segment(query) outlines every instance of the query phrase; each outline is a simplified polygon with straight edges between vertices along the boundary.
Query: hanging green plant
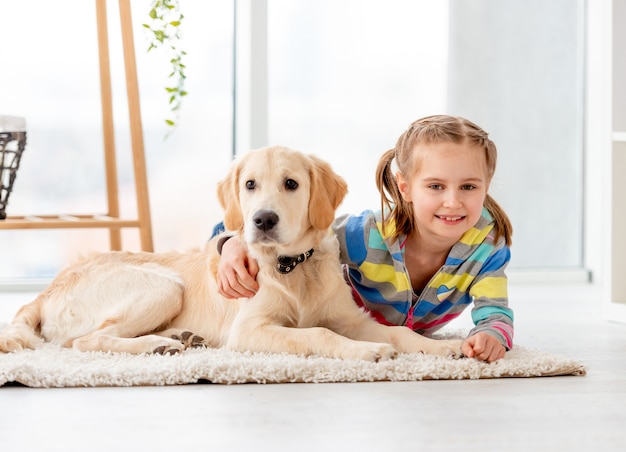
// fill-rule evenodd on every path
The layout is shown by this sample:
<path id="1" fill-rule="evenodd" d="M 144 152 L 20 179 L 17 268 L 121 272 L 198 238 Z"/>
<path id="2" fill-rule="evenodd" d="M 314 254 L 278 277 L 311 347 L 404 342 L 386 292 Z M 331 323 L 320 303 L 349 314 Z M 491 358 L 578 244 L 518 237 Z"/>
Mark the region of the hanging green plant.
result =
<path id="1" fill-rule="evenodd" d="M 147 52 L 157 48 L 164 48 L 170 55 L 171 72 L 169 76 L 174 82 L 165 88 L 167 93 L 171 112 L 175 114 L 174 119 L 165 119 L 166 124 L 171 128 L 168 134 L 172 132 L 176 126 L 180 115 L 180 109 L 182 102 L 182 98 L 186 96 L 185 83 L 186 79 L 185 72 L 186 67 L 183 62 L 186 52 L 177 46 L 180 39 L 180 27 L 184 17 L 180 10 L 179 0 L 154 0 L 148 13 L 152 23 L 142 25 L 149 32 L 150 42 Z"/>

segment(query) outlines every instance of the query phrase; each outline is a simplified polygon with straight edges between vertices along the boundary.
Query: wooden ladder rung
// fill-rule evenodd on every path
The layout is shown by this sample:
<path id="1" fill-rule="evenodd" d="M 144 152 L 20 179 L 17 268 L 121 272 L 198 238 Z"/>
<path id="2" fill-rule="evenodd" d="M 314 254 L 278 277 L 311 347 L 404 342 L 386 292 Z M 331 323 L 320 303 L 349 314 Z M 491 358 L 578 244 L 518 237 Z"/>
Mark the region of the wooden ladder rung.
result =
<path id="1" fill-rule="evenodd" d="M 9 216 L 4 220 L 0 220 L 0 229 L 46 229 L 69 228 L 113 228 L 136 227 L 140 226 L 139 220 L 117 218 L 106 215 L 65 215 L 49 215 Z"/>

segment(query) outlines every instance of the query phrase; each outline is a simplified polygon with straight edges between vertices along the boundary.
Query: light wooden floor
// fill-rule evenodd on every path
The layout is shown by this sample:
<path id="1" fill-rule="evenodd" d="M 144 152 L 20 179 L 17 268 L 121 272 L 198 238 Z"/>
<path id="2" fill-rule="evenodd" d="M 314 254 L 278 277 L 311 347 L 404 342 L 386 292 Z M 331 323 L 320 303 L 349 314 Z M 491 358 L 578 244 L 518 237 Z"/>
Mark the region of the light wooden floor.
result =
<path id="1" fill-rule="evenodd" d="M 601 320 L 599 295 L 593 287 L 511 286 L 511 303 L 516 312 L 516 343 L 582 360 L 587 366 L 588 376 L 467 381 L 431 381 L 404 383 L 371 383 L 248 385 L 191 385 L 176 387 L 34 389 L 19 387 L 0 387 L 0 451 L 176 451 L 191 450 L 224 451 L 429 451 L 434 450 L 465 451 L 626 451 L 626 326 Z M 19 306 L 30 299 L 30 294 L 0 294 L 0 321 L 8 321 Z M 467 326 L 467 315 L 453 326 Z"/>

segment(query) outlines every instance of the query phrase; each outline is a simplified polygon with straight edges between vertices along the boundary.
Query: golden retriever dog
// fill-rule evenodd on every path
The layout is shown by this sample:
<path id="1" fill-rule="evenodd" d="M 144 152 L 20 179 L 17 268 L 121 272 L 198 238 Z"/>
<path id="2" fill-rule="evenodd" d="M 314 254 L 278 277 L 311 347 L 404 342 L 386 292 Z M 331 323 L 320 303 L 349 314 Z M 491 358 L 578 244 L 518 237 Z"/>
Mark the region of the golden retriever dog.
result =
<path id="1" fill-rule="evenodd" d="M 34 301 L 20 308 L 12 323 L 0 333 L 0 352 L 10 352 L 34 347 L 45 341 L 82 351 L 105 351 L 133 353 L 175 353 L 194 346 L 225 347 L 231 350 L 315 355 L 334 358 L 376 361 L 394 358 L 397 354 L 418 352 L 457 357 L 461 354 L 459 340 L 433 340 L 419 335 L 404 326 L 382 326 L 353 302 L 351 292 L 342 275 L 337 239 L 329 230 L 338 207 L 347 192 L 346 183 L 328 164 L 313 156 L 277 146 L 248 152 L 234 162 L 225 179 L 218 184 L 218 197 L 225 211 L 224 220 L 226 228 L 239 234 L 259 264 L 259 291 L 253 298 L 234 300 L 224 298 L 217 292 L 216 273 L 220 257 L 216 245 L 219 236 L 208 242 L 205 248 L 184 252 L 156 253 L 111 252 L 92 254 L 66 269 Z"/>

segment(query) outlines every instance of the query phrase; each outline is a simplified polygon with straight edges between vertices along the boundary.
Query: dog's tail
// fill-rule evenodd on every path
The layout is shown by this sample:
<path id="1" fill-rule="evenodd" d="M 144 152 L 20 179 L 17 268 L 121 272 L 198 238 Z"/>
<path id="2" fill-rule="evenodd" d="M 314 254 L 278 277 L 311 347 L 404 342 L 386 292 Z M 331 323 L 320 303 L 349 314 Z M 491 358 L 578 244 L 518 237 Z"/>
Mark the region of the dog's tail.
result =
<path id="1" fill-rule="evenodd" d="M 21 308 L 14 317 L 13 322 L 4 329 L 0 331 L 0 352 L 11 352 L 18 351 L 29 348 L 33 349 L 44 340 L 39 334 L 41 319 L 41 309 L 43 298 L 48 295 L 42 292 L 35 300 Z"/>

